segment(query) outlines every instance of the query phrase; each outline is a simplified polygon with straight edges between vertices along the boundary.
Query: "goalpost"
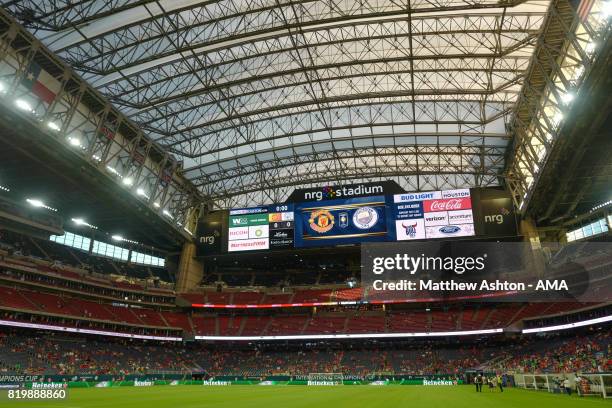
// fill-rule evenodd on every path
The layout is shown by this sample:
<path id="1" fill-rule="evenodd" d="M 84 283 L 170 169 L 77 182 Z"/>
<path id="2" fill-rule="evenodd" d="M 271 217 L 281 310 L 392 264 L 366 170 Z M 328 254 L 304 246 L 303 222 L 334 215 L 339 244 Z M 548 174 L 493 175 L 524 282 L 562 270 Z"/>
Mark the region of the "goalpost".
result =
<path id="1" fill-rule="evenodd" d="M 308 378 L 307 385 L 312 386 L 328 386 L 343 385 L 344 377 L 342 373 L 309 373 Z"/>
<path id="2" fill-rule="evenodd" d="M 577 375 L 565 373 L 558 373 L 556 374 L 514 374 L 515 382 L 518 387 L 535 390 L 542 390 L 550 392 L 564 392 L 563 383 L 566 379 L 569 380 L 572 392 L 577 391 L 579 395 L 585 396 L 590 395 L 599 395 L 605 398 L 612 398 L 612 374 L 579 374 Z"/>
<path id="3" fill-rule="evenodd" d="M 567 377 L 571 377 L 573 382 L 573 374 L 569 375 L 561 374 L 514 374 L 515 382 L 518 387 L 527 389 L 551 392 L 562 392 L 561 386 L 564 378 Z"/>
<path id="4" fill-rule="evenodd" d="M 612 398 L 612 374 L 579 374 L 576 383 L 579 395 L 600 395 L 604 398 Z"/>

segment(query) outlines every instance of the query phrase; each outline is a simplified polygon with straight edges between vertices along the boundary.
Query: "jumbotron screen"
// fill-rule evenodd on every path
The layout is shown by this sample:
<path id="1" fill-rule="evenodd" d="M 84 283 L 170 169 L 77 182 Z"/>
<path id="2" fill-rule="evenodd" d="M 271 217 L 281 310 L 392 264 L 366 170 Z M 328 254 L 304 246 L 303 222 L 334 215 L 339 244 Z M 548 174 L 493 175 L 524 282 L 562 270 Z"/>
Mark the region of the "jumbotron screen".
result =
<path id="1" fill-rule="evenodd" d="M 386 216 L 387 206 L 384 196 L 375 196 L 373 197 L 362 197 L 356 198 L 304 203 L 296 205 L 295 210 L 296 227 L 295 232 L 295 247 L 329 246 L 365 242 L 388 240 L 388 232 Z"/>
<path id="2" fill-rule="evenodd" d="M 298 203 L 280 204 L 253 208 L 235 209 L 229 211 L 228 244 L 228 252 L 341 245 L 368 242 L 418 240 L 474 236 L 475 232 L 470 189 L 456 189 L 439 191 L 407 193 Z"/>

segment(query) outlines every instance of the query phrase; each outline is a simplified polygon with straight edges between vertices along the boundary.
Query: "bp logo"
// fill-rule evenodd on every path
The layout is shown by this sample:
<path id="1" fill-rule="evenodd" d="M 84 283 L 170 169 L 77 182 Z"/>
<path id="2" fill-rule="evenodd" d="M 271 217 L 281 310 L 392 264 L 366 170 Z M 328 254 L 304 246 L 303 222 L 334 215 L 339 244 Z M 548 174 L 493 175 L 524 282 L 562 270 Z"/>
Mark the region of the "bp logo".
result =
<path id="1" fill-rule="evenodd" d="M 319 233 L 323 233 L 327 232 L 333 228 L 335 220 L 334 217 L 328 210 L 323 209 L 321 210 L 313 211 L 310 216 L 309 221 L 309 225 L 311 229 Z"/>
<path id="2" fill-rule="evenodd" d="M 368 207 L 364 207 L 357 209 L 353 215 L 353 223 L 357 228 L 362 229 L 368 229 L 375 225 L 379 219 L 378 214 L 374 208 Z"/>

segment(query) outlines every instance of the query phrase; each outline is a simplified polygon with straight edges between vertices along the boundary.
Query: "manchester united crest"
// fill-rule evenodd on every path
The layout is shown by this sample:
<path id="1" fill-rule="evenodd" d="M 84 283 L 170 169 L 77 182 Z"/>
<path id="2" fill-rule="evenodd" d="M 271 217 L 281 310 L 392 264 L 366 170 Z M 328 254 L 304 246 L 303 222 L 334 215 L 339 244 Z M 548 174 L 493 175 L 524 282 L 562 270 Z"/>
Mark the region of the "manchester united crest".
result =
<path id="1" fill-rule="evenodd" d="M 329 231 L 333 228 L 335 220 L 333 215 L 327 210 L 323 209 L 321 210 L 313 211 L 310 216 L 309 221 L 309 225 L 311 229 L 319 233 L 324 233 Z"/>

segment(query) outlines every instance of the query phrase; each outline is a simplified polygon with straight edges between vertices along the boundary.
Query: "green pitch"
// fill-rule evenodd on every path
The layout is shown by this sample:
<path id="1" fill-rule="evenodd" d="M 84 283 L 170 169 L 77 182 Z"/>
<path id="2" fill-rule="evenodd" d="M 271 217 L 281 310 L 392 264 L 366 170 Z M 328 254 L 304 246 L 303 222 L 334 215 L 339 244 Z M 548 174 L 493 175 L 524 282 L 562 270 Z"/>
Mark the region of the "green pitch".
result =
<path id="1" fill-rule="evenodd" d="M 70 389 L 68 401 L 38 403 L 26 402 L 0 401 L 1 406 L 29 407 L 98 408 L 235 408 L 328 408 L 353 408 L 370 407 L 391 408 L 400 407 L 421 408 L 575 408 L 579 407 L 604 408 L 612 408 L 612 401 L 594 397 L 584 398 L 540 392 L 514 389 L 506 389 L 504 393 L 497 391 L 491 392 L 487 389 L 477 394 L 472 386 L 443 387 L 403 386 L 348 386 L 326 387 L 288 386 L 232 386 L 220 387 L 192 386 L 121 387 L 111 388 Z"/>

